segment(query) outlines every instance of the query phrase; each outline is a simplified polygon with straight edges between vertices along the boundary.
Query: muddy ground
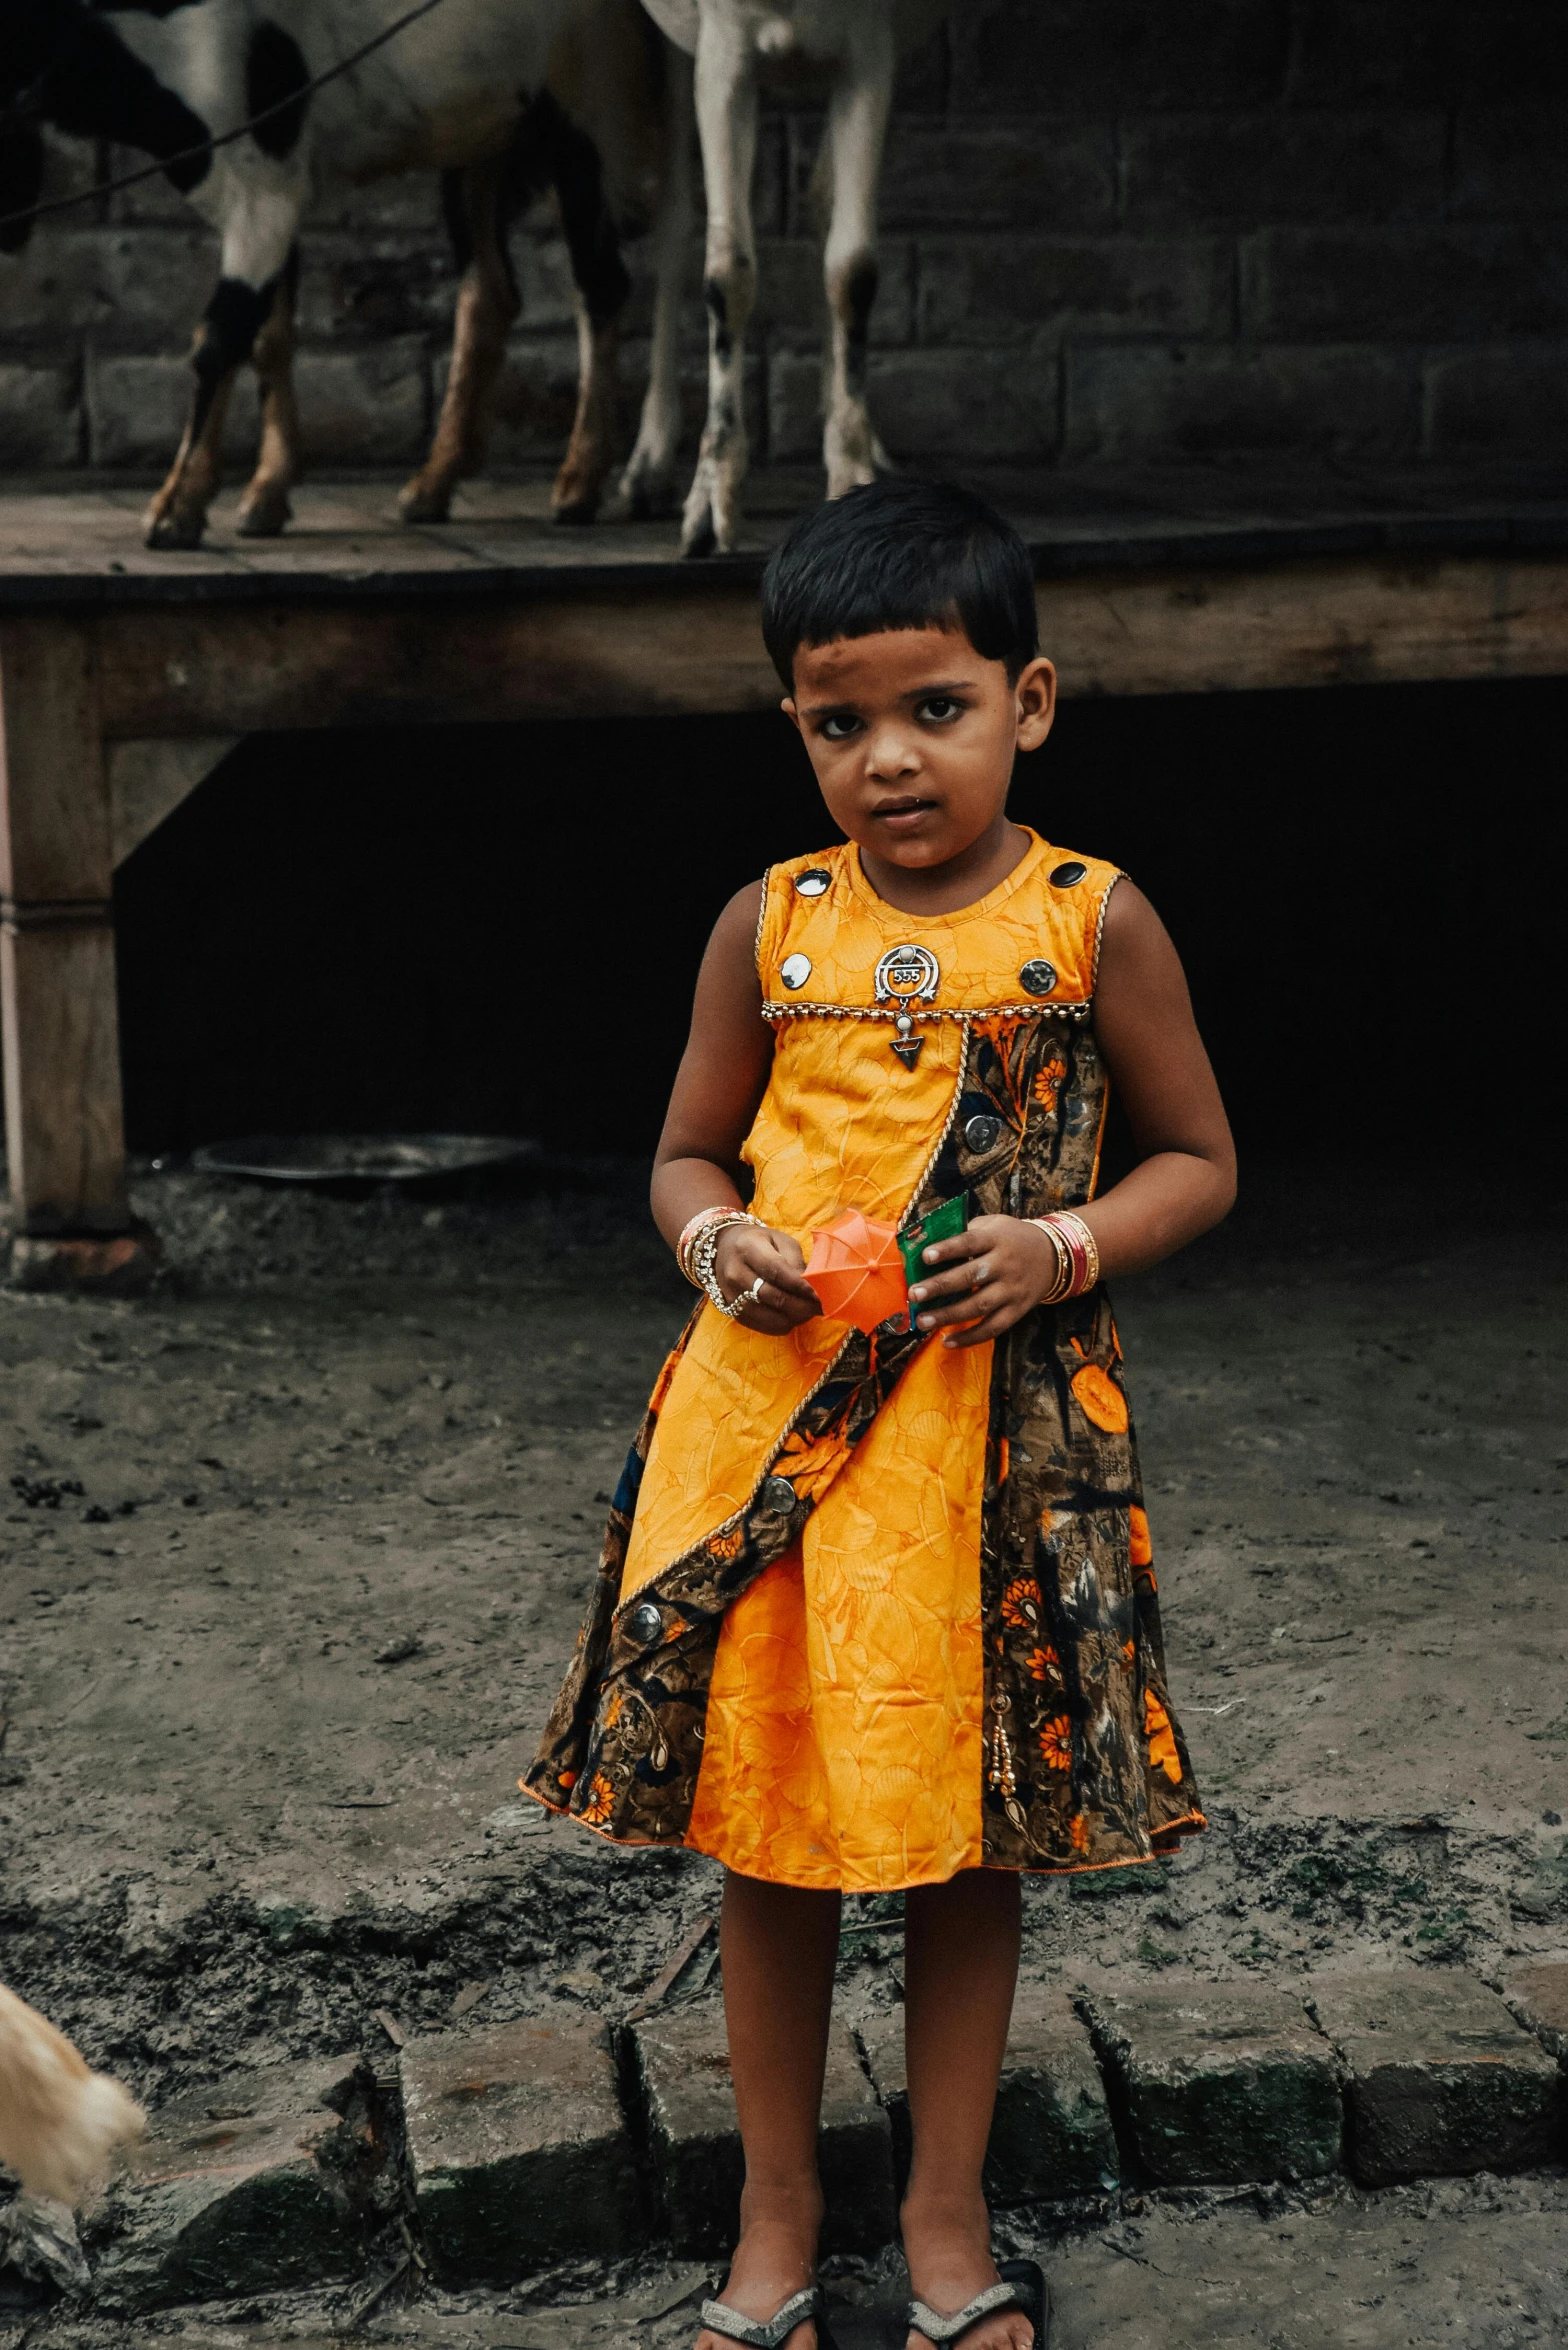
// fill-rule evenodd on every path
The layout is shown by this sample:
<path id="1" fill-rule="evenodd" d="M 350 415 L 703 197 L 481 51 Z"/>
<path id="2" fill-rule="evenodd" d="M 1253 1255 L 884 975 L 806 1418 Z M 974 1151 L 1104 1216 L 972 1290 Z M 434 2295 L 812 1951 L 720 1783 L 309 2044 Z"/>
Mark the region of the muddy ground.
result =
<path id="1" fill-rule="evenodd" d="M 168 1243 L 169 1277 L 141 1302 L 0 1297 L 0 1410 L 7 1495 L 0 1558 L 0 1971 L 149 2096 L 289 2055 L 385 2043 L 378 2008 L 409 2028 L 448 2022 L 456 1998 L 481 2022 L 567 1999 L 618 2015 L 717 1891 L 711 1866 L 687 1855 L 620 1855 L 520 1802 L 514 1785 L 572 1639 L 626 1440 L 687 1295 L 645 1220 L 635 1167 L 560 1163 L 450 1196 L 322 1198 L 144 1169 L 136 1203 Z M 1493 1982 L 1530 1957 L 1568 1957 L 1568 1581 L 1564 1581 L 1568 1197 L 1523 1180 L 1478 1223 L 1471 1198 L 1439 1173 L 1359 1169 L 1353 1188 L 1300 1167 L 1258 1171 L 1231 1226 L 1118 1296 L 1150 1497 L 1174 1682 L 1214 1827 L 1169 1868 L 1029 1887 L 1027 1965 L 1049 1974 L 1464 1962 Z M 1512 2344 L 1559 2338 L 1568 2320 L 1568 2208 L 1553 2180 L 1317 2198 L 1297 2230 L 1254 2206 L 1150 2204 L 1123 2252 L 1096 2221 L 1063 2251 L 1063 2342 L 1126 2350 L 1161 2341 Z M 897 1933 L 871 1930 L 845 1945 L 846 2008 L 890 1996 Z M 609 2343 L 635 2322 L 602 2296 L 566 2335 Z M 314 2324 L 279 2305 L 226 2332 L 230 2346 Z M 524 2341 L 487 2306 L 488 2341 Z M 1258 2291 L 1224 2298 L 1250 2261 Z M 469 2322 L 432 2306 L 425 2328 Z"/>

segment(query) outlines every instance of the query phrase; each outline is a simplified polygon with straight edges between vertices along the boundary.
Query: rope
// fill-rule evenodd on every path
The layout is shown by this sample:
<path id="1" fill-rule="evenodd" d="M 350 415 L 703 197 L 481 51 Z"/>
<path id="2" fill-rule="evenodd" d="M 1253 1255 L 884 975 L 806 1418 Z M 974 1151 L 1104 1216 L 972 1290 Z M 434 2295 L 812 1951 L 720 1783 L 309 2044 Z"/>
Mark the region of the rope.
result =
<path id="1" fill-rule="evenodd" d="M 58 197 L 0 217 L 0 232 L 102 197 L 162 175 L 177 165 L 203 158 L 251 134 L 258 126 L 300 105 L 316 91 L 346 73 L 405 29 L 441 5 L 443 0 L 421 0 L 419 4 L 334 65 L 306 81 L 299 88 L 250 117 L 234 129 L 167 156 L 144 167 L 98 183 L 74 194 Z"/>

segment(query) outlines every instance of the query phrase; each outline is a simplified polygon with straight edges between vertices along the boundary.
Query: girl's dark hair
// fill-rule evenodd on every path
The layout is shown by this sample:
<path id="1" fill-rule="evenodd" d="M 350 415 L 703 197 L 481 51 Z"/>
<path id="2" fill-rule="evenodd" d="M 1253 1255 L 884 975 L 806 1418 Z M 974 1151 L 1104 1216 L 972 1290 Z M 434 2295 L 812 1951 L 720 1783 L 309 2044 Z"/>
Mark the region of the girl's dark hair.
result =
<path id="1" fill-rule="evenodd" d="M 763 639 L 787 691 L 792 689 L 796 648 L 890 630 L 961 625 L 978 654 L 1005 662 L 1010 683 L 1039 651 L 1032 561 L 1018 533 L 977 496 L 955 485 L 892 477 L 858 488 L 802 517 L 771 556 L 764 572 L 761 593 Z"/>

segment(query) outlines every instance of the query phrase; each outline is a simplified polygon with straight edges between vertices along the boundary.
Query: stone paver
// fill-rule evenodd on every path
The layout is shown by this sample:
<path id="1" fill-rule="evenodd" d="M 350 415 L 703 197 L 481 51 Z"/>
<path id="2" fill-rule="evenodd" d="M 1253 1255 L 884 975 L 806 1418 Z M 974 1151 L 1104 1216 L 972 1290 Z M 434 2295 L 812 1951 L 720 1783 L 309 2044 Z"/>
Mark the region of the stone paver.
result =
<path id="1" fill-rule="evenodd" d="M 427 2035 L 411 2041 L 400 2056 L 410 2172 L 421 2226 L 437 2272 L 453 2280 L 507 2282 L 568 2255 L 614 2255 L 627 2249 L 640 2231 L 634 2151 L 620 2109 L 608 2028 L 599 2022 L 568 2018 L 521 2020 L 485 2029 Z"/>
<path id="2" fill-rule="evenodd" d="M 362 2235 L 353 2209 L 353 2192 L 377 2158 L 357 2092 L 365 2075 L 354 2057 L 256 2071 L 170 2101 L 155 2112 L 147 2138 L 130 2151 L 103 2210 L 110 2238 L 95 2267 L 102 2305 L 127 2310 L 319 2283 L 351 2275 L 363 2264 Z"/>
<path id="3" fill-rule="evenodd" d="M 1549 1963 L 1520 1970 L 1508 1978 L 1504 1988 L 1505 1998 L 1515 2016 L 1559 2062 L 1568 2066 L 1568 1963 Z"/>
<path id="4" fill-rule="evenodd" d="M 1556 2064 L 1514 2020 L 1502 1999 L 1467 1974 L 1455 1971 L 1400 1970 L 1380 1975 L 1326 1975 L 1310 1978 L 1308 1989 L 1315 2014 L 1346 2066 L 1350 2165 L 1364 2183 L 1380 2186 L 1429 2174 L 1523 2170 L 1553 2158 L 1561 2148 L 1564 2087 Z"/>
<path id="5" fill-rule="evenodd" d="M 985 2185 L 989 2201 L 1001 2205 L 1095 2192 L 1117 2182 L 1119 2159 L 1105 2091 L 1088 2032 L 1065 1991 L 1056 1985 L 1021 1981 L 1015 2000 L 987 2159 Z M 892 2124 L 896 2175 L 902 2184 L 909 2167 L 910 2137 L 901 2006 L 883 2012 L 861 2032 L 871 2076 Z"/>
<path id="6" fill-rule="evenodd" d="M 722 2009 L 716 2001 L 701 2000 L 651 2018 L 634 2028 L 635 2054 L 661 2208 L 662 2227 L 672 2248 L 680 2253 L 723 2253 L 732 2246 L 737 2226 L 743 2165 Z M 874 2251 L 892 2238 L 895 2217 L 890 2124 L 867 2079 L 850 2032 L 836 2019 L 830 2029 L 819 2158 L 828 2214 L 823 2235 L 824 2251 Z"/>
<path id="7" fill-rule="evenodd" d="M 1120 2091 L 1139 2159 L 1153 2180 L 1163 2184 L 1224 2184 L 1319 2175 L 1339 2162 L 1344 2125 L 1335 2056 L 1296 1996 L 1256 1982 L 1186 1978 L 1148 1987 L 1095 1986 L 1088 2001 L 1104 2055 Z"/>

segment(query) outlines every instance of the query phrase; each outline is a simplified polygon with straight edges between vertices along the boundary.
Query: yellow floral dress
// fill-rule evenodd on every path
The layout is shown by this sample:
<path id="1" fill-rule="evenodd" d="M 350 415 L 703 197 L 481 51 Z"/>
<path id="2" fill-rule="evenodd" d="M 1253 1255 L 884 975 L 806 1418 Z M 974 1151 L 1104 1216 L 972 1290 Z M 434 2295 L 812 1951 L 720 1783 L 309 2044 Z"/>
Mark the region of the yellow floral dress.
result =
<path id="1" fill-rule="evenodd" d="M 868 1336 L 820 1318 L 778 1339 L 751 1333 L 701 1304 L 664 1368 L 617 1494 L 587 1622 L 524 1790 L 621 1842 L 684 1842 L 746 1875 L 806 1887 L 883 1890 L 942 1880 L 969 1866 L 1072 1870 L 1143 1861 L 1204 1822 L 1166 1684 L 1150 1546 L 1114 1322 L 1104 1288 L 1056 1308 L 1036 1308 L 997 1344 L 952 1351 L 893 1320 Z M 1032 839 L 1015 872 L 976 905 L 936 919 L 903 915 L 875 895 L 852 844 L 771 869 L 765 885 L 756 956 L 776 1057 L 744 1155 L 756 1178 L 752 1212 L 801 1240 L 846 1207 L 901 1224 L 967 1187 L 975 1213 L 1039 1214 L 1092 1197 L 1108 1088 L 1091 1021 L 1100 932 L 1115 869 Z"/>

